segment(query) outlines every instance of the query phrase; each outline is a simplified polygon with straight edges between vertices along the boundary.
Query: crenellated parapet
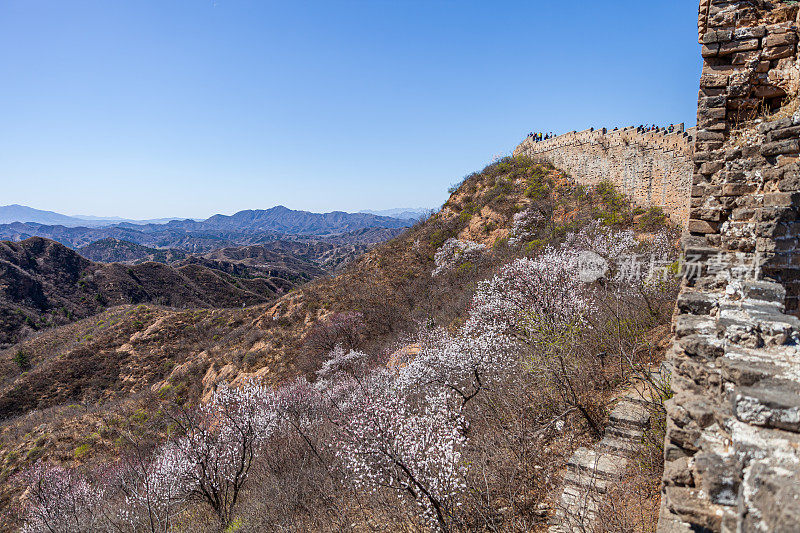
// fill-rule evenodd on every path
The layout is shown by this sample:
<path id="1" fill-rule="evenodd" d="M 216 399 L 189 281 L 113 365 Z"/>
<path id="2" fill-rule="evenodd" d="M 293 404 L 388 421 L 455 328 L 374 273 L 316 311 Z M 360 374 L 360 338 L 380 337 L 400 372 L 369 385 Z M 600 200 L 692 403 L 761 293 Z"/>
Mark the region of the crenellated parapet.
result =
<path id="1" fill-rule="evenodd" d="M 524 155 L 547 161 L 569 174 L 579 184 L 594 185 L 602 181 L 611 181 L 640 207 L 660 207 L 677 223 L 685 225 L 689 215 L 689 198 L 691 187 L 693 144 L 694 130 L 684 131 L 683 125 L 679 125 L 671 134 L 665 130 L 644 131 L 635 127 L 611 130 L 603 129 L 571 132 L 538 142 L 529 137 L 514 150 L 514 155 Z"/>

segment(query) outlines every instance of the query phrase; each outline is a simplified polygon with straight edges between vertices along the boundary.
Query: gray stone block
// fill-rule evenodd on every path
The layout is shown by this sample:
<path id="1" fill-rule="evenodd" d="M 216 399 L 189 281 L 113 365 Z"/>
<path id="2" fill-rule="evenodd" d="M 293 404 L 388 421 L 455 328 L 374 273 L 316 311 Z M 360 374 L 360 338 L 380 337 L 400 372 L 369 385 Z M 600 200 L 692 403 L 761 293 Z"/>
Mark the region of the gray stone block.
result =
<path id="1" fill-rule="evenodd" d="M 737 418 L 744 422 L 759 426 L 782 429 L 796 432 L 800 431 L 800 383 L 783 379 L 765 379 L 751 386 L 737 388 L 733 396 L 734 408 Z"/>

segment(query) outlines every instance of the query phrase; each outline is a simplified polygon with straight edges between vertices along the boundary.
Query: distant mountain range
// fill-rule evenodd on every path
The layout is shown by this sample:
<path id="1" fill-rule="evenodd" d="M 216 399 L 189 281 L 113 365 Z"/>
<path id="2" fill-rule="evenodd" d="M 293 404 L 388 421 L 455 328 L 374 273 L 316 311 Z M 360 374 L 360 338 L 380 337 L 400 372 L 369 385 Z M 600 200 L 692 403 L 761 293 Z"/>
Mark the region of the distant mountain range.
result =
<path id="1" fill-rule="evenodd" d="M 88 215 L 82 215 L 70 216 L 50 211 L 41 210 L 16 204 L 0 206 L 0 224 L 7 224 L 15 222 L 28 222 L 49 225 L 60 225 L 68 227 L 75 227 L 82 226 L 93 227 L 106 226 L 125 222 L 133 224 L 164 223 L 177 218 L 169 218 L 142 220 L 125 219 L 118 217 L 100 217 Z"/>
<path id="2" fill-rule="evenodd" d="M 417 220 L 433 212 L 435 210 L 428 208 L 394 208 L 396 209 L 380 210 L 362 210 L 360 213 L 372 214 L 391 217 L 406 220 Z"/>
<path id="3" fill-rule="evenodd" d="M 103 217 L 91 215 L 66 215 L 56 212 L 37 209 L 17 204 L 0 206 L 0 224 L 8 224 L 16 222 L 29 223 L 35 223 L 45 225 L 60 225 L 68 227 L 99 227 L 123 224 L 143 225 L 152 224 L 165 224 L 172 221 L 211 222 L 219 222 L 223 219 L 234 219 L 241 221 L 250 218 L 255 220 L 265 217 L 275 220 L 291 212 L 296 219 L 311 215 L 330 220 L 341 214 L 348 215 L 352 213 L 335 212 L 320 214 L 303 211 L 296 211 L 280 206 L 265 210 L 248 210 L 238 212 L 231 216 L 221 215 L 215 215 L 204 221 L 179 217 L 172 217 L 140 220 L 117 217 Z M 417 219 L 431 212 L 428 208 L 396 208 L 385 210 L 363 210 L 355 214 L 367 214 L 403 220 Z"/>
<path id="4" fill-rule="evenodd" d="M 259 244 L 277 240 L 321 240 L 343 244 L 374 244 L 395 236 L 411 225 L 412 221 L 366 213 L 331 212 L 323 214 L 292 210 L 282 206 L 264 210 L 248 210 L 229 215 L 215 215 L 205 220 L 170 220 L 165 223 L 142 222 L 119 222 L 109 225 L 85 224 L 76 226 L 74 218 L 56 213 L 34 210 L 20 206 L 8 206 L 0 209 L 0 240 L 20 241 L 32 237 L 43 237 L 54 240 L 74 249 L 107 239 L 114 239 L 157 249 L 177 249 L 191 253 L 203 253 L 223 247 Z M 36 218 L 30 221 L 20 220 L 8 222 L 9 218 Z"/>
<path id="5" fill-rule="evenodd" d="M 230 307 L 262 303 L 311 279 L 336 271 L 372 246 L 401 234 L 413 221 L 370 213 L 312 213 L 279 206 L 264 210 L 248 210 L 229 215 L 215 215 L 205 220 L 132 221 L 117 219 L 83 219 L 17 205 L 0 207 L 0 348 L 37 330 L 95 314 L 109 306 L 131 303 L 148 303 L 176 307 Z"/>
<path id="6" fill-rule="evenodd" d="M 407 221 L 395 218 L 365 213 L 349 213 L 338 211 L 323 214 L 292 210 L 281 205 L 265 210 L 251 210 L 241 211 L 229 216 L 217 214 L 203 221 L 174 220 L 167 223 L 166 227 L 197 231 L 232 231 L 269 232 L 296 235 L 314 235 L 318 236 L 344 233 L 369 228 L 400 228 L 409 226 Z"/>

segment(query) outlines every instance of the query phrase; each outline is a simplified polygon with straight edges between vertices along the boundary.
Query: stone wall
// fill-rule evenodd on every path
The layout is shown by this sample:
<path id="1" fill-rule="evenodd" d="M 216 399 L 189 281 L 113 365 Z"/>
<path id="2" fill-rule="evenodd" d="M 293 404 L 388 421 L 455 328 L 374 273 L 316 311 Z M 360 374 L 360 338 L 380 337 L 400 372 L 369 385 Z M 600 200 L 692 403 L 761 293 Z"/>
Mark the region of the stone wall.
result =
<path id="1" fill-rule="evenodd" d="M 560 169 L 568 173 L 579 183 L 593 185 L 603 180 L 611 181 L 622 191 L 629 195 L 636 204 L 642 207 L 659 206 L 676 222 L 684 226 L 688 218 L 692 171 L 692 131 L 684 132 L 681 124 L 675 133 L 669 134 L 662 130 L 651 132 L 640 132 L 635 128 L 609 131 L 605 129 L 566 133 L 545 141 L 535 142 L 530 136 L 513 151 L 514 155 L 524 155 L 548 161 Z"/>
<path id="2" fill-rule="evenodd" d="M 800 531 L 800 322 L 796 316 L 800 291 L 799 216 L 800 194 L 798 84 L 798 4 L 790 2 L 703 0 L 700 7 L 700 33 L 704 63 L 700 84 L 690 216 L 683 244 L 688 268 L 674 319 L 674 342 L 668 354 L 674 397 L 667 402 L 667 424 L 660 532 L 717 531 Z"/>

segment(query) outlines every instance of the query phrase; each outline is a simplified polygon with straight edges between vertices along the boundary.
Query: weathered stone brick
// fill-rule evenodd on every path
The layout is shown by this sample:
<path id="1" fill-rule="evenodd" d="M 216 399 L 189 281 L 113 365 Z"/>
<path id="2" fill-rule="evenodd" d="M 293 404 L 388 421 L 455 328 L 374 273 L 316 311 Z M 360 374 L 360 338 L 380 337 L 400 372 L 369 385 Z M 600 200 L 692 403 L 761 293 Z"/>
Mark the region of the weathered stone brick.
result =
<path id="1" fill-rule="evenodd" d="M 789 45 L 793 45 L 797 43 L 797 34 L 793 33 L 785 33 L 781 34 L 772 34 L 768 36 L 764 39 L 763 44 L 765 48 L 783 46 Z"/>
<path id="2" fill-rule="evenodd" d="M 755 184 L 737 183 L 727 183 L 722 185 L 722 194 L 726 196 L 738 196 L 751 193 L 757 190 L 757 186 Z"/>
<path id="3" fill-rule="evenodd" d="M 736 29 L 733 33 L 733 38 L 737 39 L 760 38 L 766 36 L 766 27 L 762 25 L 762 26 L 749 27 L 741 28 Z"/>
<path id="4" fill-rule="evenodd" d="M 774 60 L 789 57 L 793 55 L 795 51 L 795 45 L 785 45 L 776 47 L 764 49 L 762 53 L 762 58 L 766 60 Z"/>
<path id="5" fill-rule="evenodd" d="M 698 103 L 700 108 L 707 109 L 712 108 L 716 108 L 725 107 L 728 99 L 724 96 L 716 96 L 714 97 L 700 98 Z"/>
<path id="6" fill-rule="evenodd" d="M 773 98 L 782 97 L 786 95 L 786 91 L 780 87 L 771 85 L 757 85 L 754 89 L 754 95 L 759 98 Z"/>
<path id="7" fill-rule="evenodd" d="M 719 225 L 705 220 L 689 220 L 687 228 L 691 233 L 706 234 L 717 233 L 718 231 Z"/>
<path id="8" fill-rule="evenodd" d="M 746 40 L 740 40 L 727 42 L 723 42 L 720 46 L 718 53 L 720 55 L 729 55 L 737 52 L 741 52 L 753 50 L 757 50 L 760 46 L 760 41 L 757 39 L 748 39 Z"/>
<path id="9" fill-rule="evenodd" d="M 733 30 L 717 30 L 715 31 L 710 31 L 705 34 L 703 38 L 703 43 L 707 44 L 712 43 L 717 43 L 723 41 L 728 41 L 732 39 L 733 35 Z"/>
<path id="10" fill-rule="evenodd" d="M 731 59 L 731 64 L 735 66 L 742 66 L 747 65 L 756 66 L 761 58 L 761 50 L 752 50 L 754 51 L 743 52 L 739 52 L 733 55 Z"/>
<path id="11" fill-rule="evenodd" d="M 700 85 L 702 87 L 713 87 L 722 88 L 727 86 L 729 77 L 727 75 L 719 74 L 701 74 Z"/>
<path id="12" fill-rule="evenodd" d="M 711 162 L 703 163 L 700 167 L 700 173 L 708 175 L 713 174 L 724 168 L 724 162 L 720 161 L 713 161 Z"/>
<path id="13" fill-rule="evenodd" d="M 698 149 L 705 150 L 717 150 L 723 147 L 724 141 L 708 141 L 696 140 L 695 145 Z"/>
<path id="14" fill-rule="evenodd" d="M 702 57 L 713 57 L 719 55 L 720 45 L 718 44 L 703 44 L 701 48 L 701 53 Z"/>
<path id="15" fill-rule="evenodd" d="M 781 119 L 762 123 L 758 127 L 758 131 L 761 133 L 767 133 L 772 131 L 778 129 L 789 127 L 793 125 L 793 121 L 792 117 L 789 117 Z"/>
<path id="16" fill-rule="evenodd" d="M 775 156 L 781 154 L 791 154 L 800 152 L 800 140 L 796 139 L 786 140 L 763 144 L 760 153 L 766 157 Z"/>
<path id="17" fill-rule="evenodd" d="M 764 206 L 781 207 L 789 207 L 796 204 L 798 199 L 800 198 L 800 194 L 788 192 L 775 192 L 764 195 Z"/>
<path id="18" fill-rule="evenodd" d="M 697 140 L 702 141 L 724 141 L 725 137 L 724 134 L 717 131 L 702 130 L 697 132 Z"/>
<path id="19" fill-rule="evenodd" d="M 800 126 L 791 126 L 791 127 L 773 130 L 768 133 L 766 138 L 767 142 L 772 142 L 784 139 L 792 138 L 796 138 L 800 137 Z"/>
<path id="20" fill-rule="evenodd" d="M 716 108 L 705 108 L 701 110 L 698 110 L 698 117 L 702 119 L 712 119 L 717 120 L 726 118 L 727 112 L 726 108 L 723 106 Z"/>
<path id="21" fill-rule="evenodd" d="M 792 173 L 786 173 L 783 178 L 778 184 L 778 189 L 781 191 L 800 191 L 800 174 L 796 172 Z"/>
<path id="22" fill-rule="evenodd" d="M 722 87 L 713 87 L 711 88 L 701 88 L 699 93 L 699 97 L 705 97 L 718 96 L 727 94 L 726 88 Z"/>
<path id="23" fill-rule="evenodd" d="M 755 213 L 754 209 L 748 208 L 737 208 L 732 210 L 731 215 L 731 219 L 740 221 L 745 220 L 750 220 L 754 217 Z"/>
<path id="24" fill-rule="evenodd" d="M 747 82 L 748 83 L 734 84 L 729 85 L 727 89 L 727 93 L 729 97 L 728 102 L 728 108 L 736 108 L 745 97 L 748 96 L 752 88 L 751 84 Z"/>
<path id="25" fill-rule="evenodd" d="M 693 218 L 706 221 L 717 222 L 721 221 L 721 209 L 717 208 L 700 207 L 695 209 L 691 210 L 690 215 Z"/>

